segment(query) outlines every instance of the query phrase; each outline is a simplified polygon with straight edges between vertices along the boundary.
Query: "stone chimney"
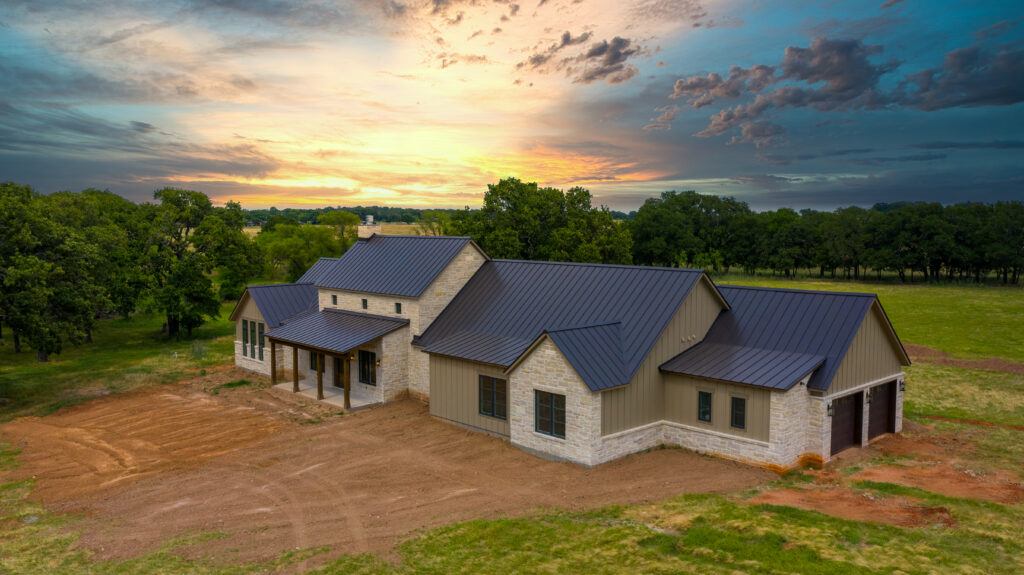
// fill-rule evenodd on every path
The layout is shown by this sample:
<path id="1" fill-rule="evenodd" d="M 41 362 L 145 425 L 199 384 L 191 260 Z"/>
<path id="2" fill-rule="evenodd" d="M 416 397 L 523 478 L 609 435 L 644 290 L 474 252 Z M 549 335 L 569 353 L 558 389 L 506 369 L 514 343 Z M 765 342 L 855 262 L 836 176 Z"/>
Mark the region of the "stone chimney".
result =
<path id="1" fill-rule="evenodd" d="M 373 215 L 367 215 L 365 221 L 358 226 L 357 231 L 357 238 L 368 238 L 373 235 L 381 233 L 381 227 L 379 224 L 375 224 Z"/>

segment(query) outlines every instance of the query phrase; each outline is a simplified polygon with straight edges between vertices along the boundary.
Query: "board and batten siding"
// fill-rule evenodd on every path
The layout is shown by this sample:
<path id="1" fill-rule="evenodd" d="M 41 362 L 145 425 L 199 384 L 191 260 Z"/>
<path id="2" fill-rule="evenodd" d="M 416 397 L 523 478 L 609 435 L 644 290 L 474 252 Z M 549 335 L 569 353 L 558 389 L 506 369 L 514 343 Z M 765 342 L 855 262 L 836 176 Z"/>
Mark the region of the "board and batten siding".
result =
<path id="1" fill-rule="evenodd" d="M 235 339 L 237 341 L 242 341 L 242 319 L 246 320 L 255 321 L 262 324 L 265 321 L 254 300 L 247 293 L 244 297 L 245 300 L 237 317 Z M 265 330 L 270 331 L 268 326 Z"/>
<path id="2" fill-rule="evenodd" d="M 658 370 L 661 364 L 702 340 L 724 307 L 714 290 L 709 279 L 703 276 L 696 284 L 659 337 L 653 348 L 632 378 L 628 385 L 608 391 L 602 392 L 602 434 L 607 435 L 664 419 L 664 395 L 662 373 Z"/>
<path id="3" fill-rule="evenodd" d="M 502 368 L 443 356 L 431 355 L 429 359 L 430 373 L 429 408 L 432 415 L 503 436 L 509 436 L 509 425 L 507 421 L 479 414 L 479 375 L 486 375 L 508 380 Z"/>
<path id="4" fill-rule="evenodd" d="M 902 369 L 901 358 L 897 348 L 898 344 L 894 341 L 884 318 L 880 307 L 876 301 L 865 316 L 829 387 L 828 395 L 832 395 L 884 377 L 901 373 Z"/>
<path id="5" fill-rule="evenodd" d="M 665 420 L 678 423 L 699 429 L 704 429 L 730 435 L 765 441 L 769 441 L 769 429 L 771 396 L 770 390 L 673 374 L 665 374 Z M 746 398 L 746 428 L 741 430 L 730 426 L 730 403 L 733 396 Z M 712 415 L 711 422 L 698 421 L 698 391 L 712 392 Z"/>

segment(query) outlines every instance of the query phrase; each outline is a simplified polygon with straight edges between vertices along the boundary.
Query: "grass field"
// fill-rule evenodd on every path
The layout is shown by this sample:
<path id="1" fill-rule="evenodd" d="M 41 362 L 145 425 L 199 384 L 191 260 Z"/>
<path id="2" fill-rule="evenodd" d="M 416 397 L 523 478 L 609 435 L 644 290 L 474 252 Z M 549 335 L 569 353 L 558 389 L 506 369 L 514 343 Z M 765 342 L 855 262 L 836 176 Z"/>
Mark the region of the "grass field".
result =
<path id="1" fill-rule="evenodd" d="M 529 517 L 470 521 L 430 530 L 401 544 L 391 559 L 363 554 L 318 562 L 314 574 L 500 573 L 989 573 L 1024 573 L 1024 505 L 950 496 L 905 485 L 847 478 L 862 469 L 904 461 L 907 457 L 880 456 L 839 465 L 839 481 L 867 502 L 898 506 L 908 499 L 948 513 L 952 523 L 905 527 L 845 519 L 793 507 L 753 503 L 757 492 L 685 496 L 646 505 L 607 508 L 587 513 L 552 511 Z M 231 332 L 226 308 L 221 319 L 199 330 L 196 341 L 169 343 L 158 337 L 160 319 L 143 316 L 127 322 L 116 320 L 102 323 L 93 345 L 69 349 L 49 364 L 36 364 L 31 353 L 13 356 L 9 343 L 0 350 L 0 395 L 11 402 L 0 407 L 0 420 L 28 414 L 40 414 L 102 394 L 173 381 L 231 359 Z M 909 435 L 929 441 L 952 437 L 958 445 L 956 465 L 977 474 L 1014 473 L 1024 479 L 1024 375 L 947 366 L 922 361 L 909 368 L 905 415 L 921 429 Z M 996 357 L 1024 362 L 1024 293 L 1019 289 L 964 286 L 906 286 L 728 277 L 722 283 L 878 292 L 902 339 L 962 358 Z M 233 565 L 183 558 L 174 550 L 183 540 L 168 541 L 162 550 L 125 561 L 98 561 L 76 546 L 75 517 L 48 512 L 28 499 L 31 481 L 0 483 L 0 573 L 176 573 L 233 574 L 296 571 L 305 559 L 327 556 L 328 549 L 297 550 L 269 563 Z M 780 478 L 770 489 L 783 489 L 816 481 L 809 473 L 798 472 Z M 15 450 L 0 445 L 0 470 L 17 465 Z M 190 538 L 214 538 L 217 532 L 191 534 Z"/>

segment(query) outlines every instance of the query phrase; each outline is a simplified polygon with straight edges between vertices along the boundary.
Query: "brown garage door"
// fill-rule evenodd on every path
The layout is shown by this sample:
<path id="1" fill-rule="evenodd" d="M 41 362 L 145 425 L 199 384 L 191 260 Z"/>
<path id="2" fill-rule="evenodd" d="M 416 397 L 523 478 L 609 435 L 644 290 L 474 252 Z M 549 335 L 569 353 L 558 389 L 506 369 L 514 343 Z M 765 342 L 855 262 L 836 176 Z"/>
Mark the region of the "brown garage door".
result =
<path id="1" fill-rule="evenodd" d="M 894 381 L 871 388 L 869 392 L 869 438 L 873 438 L 886 433 L 891 433 L 895 431 L 896 391 L 896 382 Z"/>
<path id="2" fill-rule="evenodd" d="M 832 400 L 833 411 L 831 437 L 831 454 L 835 454 L 847 448 L 860 445 L 862 428 L 863 392 L 853 394 Z"/>

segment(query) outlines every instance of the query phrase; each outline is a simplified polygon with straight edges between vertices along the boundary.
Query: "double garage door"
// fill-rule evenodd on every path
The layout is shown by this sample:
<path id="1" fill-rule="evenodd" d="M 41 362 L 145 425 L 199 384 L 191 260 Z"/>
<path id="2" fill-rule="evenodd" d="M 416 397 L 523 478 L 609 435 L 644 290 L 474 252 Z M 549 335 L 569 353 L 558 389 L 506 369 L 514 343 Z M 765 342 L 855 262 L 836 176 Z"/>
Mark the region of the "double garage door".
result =
<path id="1" fill-rule="evenodd" d="M 864 391 L 831 400 L 833 412 L 831 428 L 831 454 L 835 454 L 847 448 L 860 445 L 863 426 Z M 870 403 L 869 410 L 868 431 L 869 439 L 895 431 L 896 395 L 896 381 L 869 388 L 867 392 Z"/>

